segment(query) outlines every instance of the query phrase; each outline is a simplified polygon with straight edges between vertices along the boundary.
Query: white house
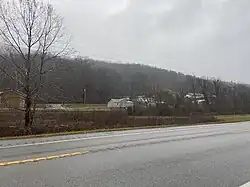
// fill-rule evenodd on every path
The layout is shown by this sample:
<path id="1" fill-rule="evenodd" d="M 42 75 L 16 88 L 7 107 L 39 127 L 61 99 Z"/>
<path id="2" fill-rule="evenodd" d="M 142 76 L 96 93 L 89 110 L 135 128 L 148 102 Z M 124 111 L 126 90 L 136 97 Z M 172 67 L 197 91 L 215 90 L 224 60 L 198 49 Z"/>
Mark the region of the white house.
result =
<path id="1" fill-rule="evenodd" d="M 199 93 L 189 93 L 185 95 L 185 98 L 188 99 L 192 100 L 196 100 L 198 104 L 204 104 L 206 101 L 204 95 L 205 94 Z M 209 95 L 207 96 L 210 102 L 213 102 L 214 100 L 215 98 L 216 100 L 216 96 L 211 94 L 207 94 Z"/>
<path id="2" fill-rule="evenodd" d="M 200 100 L 204 99 L 204 95 L 200 93 L 189 93 L 185 95 L 185 98 L 188 99 L 202 99 Z"/>
<path id="3" fill-rule="evenodd" d="M 127 98 L 122 98 L 124 99 L 112 99 L 108 102 L 107 107 L 110 108 L 122 108 L 127 109 L 129 107 L 133 107 L 133 102 L 131 101 Z"/>
<path id="4" fill-rule="evenodd" d="M 152 106 L 150 107 L 155 107 L 156 106 L 156 102 L 155 102 L 154 98 L 152 98 L 144 96 L 137 96 L 136 101 L 136 102 L 140 104 L 144 104 L 145 106 L 149 107 Z"/>

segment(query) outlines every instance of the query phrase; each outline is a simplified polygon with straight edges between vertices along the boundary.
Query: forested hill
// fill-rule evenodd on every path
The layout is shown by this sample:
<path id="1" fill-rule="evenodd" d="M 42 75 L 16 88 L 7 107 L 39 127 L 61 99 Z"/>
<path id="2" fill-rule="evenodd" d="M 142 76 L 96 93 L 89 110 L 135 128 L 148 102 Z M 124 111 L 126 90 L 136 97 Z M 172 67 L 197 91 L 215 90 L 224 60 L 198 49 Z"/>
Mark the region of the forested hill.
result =
<path id="1" fill-rule="evenodd" d="M 188 91 L 190 86 L 187 85 L 187 81 L 192 78 L 183 74 L 143 65 L 137 64 L 125 64 L 111 63 L 89 59 L 83 60 L 79 59 L 73 60 L 62 60 L 62 65 L 52 74 L 48 76 L 49 84 L 60 85 L 61 92 L 55 97 L 59 98 L 61 93 L 67 101 L 71 101 L 82 102 L 82 89 L 87 88 L 87 102 L 92 103 L 106 103 L 111 98 L 117 98 L 127 96 L 145 95 L 162 89 L 171 89 L 175 91 L 179 91 L 182 88 Z M 57 83 L 53 82 L 57 79 Z M 49 95 L 54 96 L 54 93 Z"/>
<path id="2" fill-rule="evenodd" d="M 45 76 L 45 81 L 42 92 L 42 98 L 47 102 L 82 102 L 83 98 L 83 89 L 87 89 L 87 103 L 105 103 L 112 98 L 117 98 L 125 96 L 130 96 L 154 94 L 155 93 L 163 90 L 170 89 L 176 92 L 180 92 L 184 93 L 193 91 L 198 92 L 206 91 L 212 94 L 216 93 L 215 81 L 199 79 L 189 75 L 184 75 L 184 74 L 139 64 L 126 64 L 110 63 L 89 59 L 80 59 L 82 58 L 73 59 L 57 58 L 47 66 L 56 65 L 56 69 Z M 249 89 L 247 86 L 243 85 L 230 84 L 216 80 L 220 85 L 219 89 L 225 91 L 225 89 L 233 88 L 239 88 L 239 93 L 249 93 Z M 1 76 L 1 80 L 0 83 L 1 89 L 6 88 L 16 88 L 16 83 L 10 80 L 5 76 Z"/>
<path id="3" fill-rule="evenodd" d="M 167 70 L 140 64 L 128 64 L 114 63 L 110 63 L 102 61 L 93 61 L 92 63 L 97 67 L 108 68 L 114 70 L 120 74 L 122 76 L 123 80 L 130 81 L 134 79 L 142 78 L 146 78 L 145 82 L 148 81 L 153 85 L 157 86 L 157 84 L 161 88 L 168 88 L 176 90 L 179 90 L 180 87 L 183 87 L 183 83 L 185 83 L 187 79 L 188 76 L 184 75 L 185 74 L 174 72 L 176 71 L 171 71 Z"/>

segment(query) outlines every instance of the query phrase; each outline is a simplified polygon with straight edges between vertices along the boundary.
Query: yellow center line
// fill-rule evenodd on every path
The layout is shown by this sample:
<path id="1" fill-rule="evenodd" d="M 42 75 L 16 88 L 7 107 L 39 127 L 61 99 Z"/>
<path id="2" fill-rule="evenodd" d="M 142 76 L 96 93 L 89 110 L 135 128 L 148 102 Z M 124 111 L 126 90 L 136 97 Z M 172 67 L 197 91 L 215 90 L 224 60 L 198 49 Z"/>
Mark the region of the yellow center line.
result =
<path id="1" fill-rule="evenodd" d="M 7 166 L 21 164 L 29 163 L 33 162 L 37 162 L 47 160 L 57 159 L 62 158 L 75 156 L 87 154 L 90 151 L 87 151 L 83 152 L 77 152 L 69 153 L 58 155 L 47 156 L 36 158 L 28 159 L 24 160 L 8 161 L 4 162 L 0 162 L 0 167 L 3 166 Z M 237 133 L 250 132 L 250 129 L 241 129 L 243 130 L 239 130 L 233 131 L 233 133 Z"/>
<path id="2" fill-rule="evenodd" d="M 49 156 L 44 159 L 50 160 L 53 159 L 60 158 L 60 157 L 56 155 L 54 156 Z"/>
<path id="3" fill-rule="evenodd" d="M 87 154 L 90 151 L 86 151 L 84 152 L 77 152 L 64 154 L 58 155 L 47 156 L 43 157 L 28 159 L 24 160 L 8 161 L 4 162 L 0 162 L 0 167 L 3 166 L 7 166 L 19 164 L 23 164 L 33 162 L 37 162 L 45 160 L 49 160 L 61 158 L 70 157 L 74 156 Z"/>
<path id="4" fill-rule="evenodd" d="M 69 154 L 63 154 L 58 156 L 60 157 L 58 158 L 68 157 L 72 155 Z"/>

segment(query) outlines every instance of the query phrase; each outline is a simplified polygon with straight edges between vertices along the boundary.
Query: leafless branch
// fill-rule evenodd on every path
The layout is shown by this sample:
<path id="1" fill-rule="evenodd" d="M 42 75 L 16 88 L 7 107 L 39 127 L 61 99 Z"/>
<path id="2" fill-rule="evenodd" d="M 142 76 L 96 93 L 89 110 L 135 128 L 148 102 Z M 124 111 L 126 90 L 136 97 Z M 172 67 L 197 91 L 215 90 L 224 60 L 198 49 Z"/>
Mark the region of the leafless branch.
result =
<path id="1" fill-rule="evenodd" d="M 15 76 L 11 75 L 6 69 L 5 67 L 1 65 L 0 67 L 0 71 L 1 71 L 8 77 L 12 80 L 15 81 L 17 81 L 19 84 L 24 85 L 24 83 L 19 80 L 17 80 Z"/>
<path id="2" fill-rule="evenodd" d="M 40 96 L 41 89 L 43 88 L 43 78 L 46 73 L 53 71 L 55 67 L 45 66 L 46 63 L 55 58 L 63 54 L 69 47 L 68 43 L 65 44 L 62 18 L 56 13 L 51 4 L 43 2 L 39 0 L 0 0 L 0 38 L 8 50 L 6 54 L 1 54 L 0 57 L 6 62 L 5 66 L 11 66 L 14 71 L 19 73 L 23 77 L 24 83 L 16 77 L 12 76 L 10 72 L 7 72 L 4 66 L 0 66 L 0 70 L 10 78 L 22 84 L 24 88 L 26 96 L 25 101 L 25 125 L 29 125 L 32 124 L 32 120 L 35 110 L 31 111 L 31 106 L 35 107 L 37 98 Z M 18 61 L 17 57 L 23 61 L 23 65 Z"/>

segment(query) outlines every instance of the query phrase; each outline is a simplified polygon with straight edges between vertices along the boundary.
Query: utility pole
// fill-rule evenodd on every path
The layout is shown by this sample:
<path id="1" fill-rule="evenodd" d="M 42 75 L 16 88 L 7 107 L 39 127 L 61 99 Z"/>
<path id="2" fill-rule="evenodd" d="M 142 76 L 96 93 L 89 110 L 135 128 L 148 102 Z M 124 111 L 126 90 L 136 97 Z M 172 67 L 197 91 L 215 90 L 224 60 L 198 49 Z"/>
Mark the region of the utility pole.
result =
<path id="1" fill-rule="evenodd" d="M 84 88 L 83 91 L 83 104 L 86 104 L 86 100 L 87 96 L 86 92 L 86 88 Z"/>

